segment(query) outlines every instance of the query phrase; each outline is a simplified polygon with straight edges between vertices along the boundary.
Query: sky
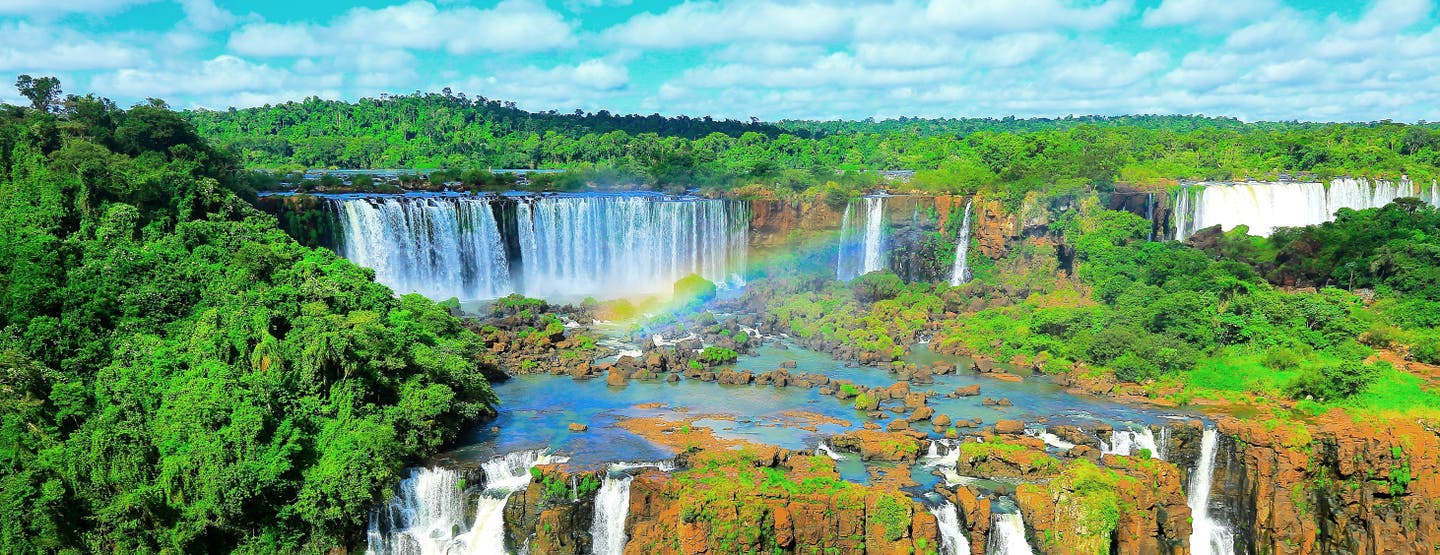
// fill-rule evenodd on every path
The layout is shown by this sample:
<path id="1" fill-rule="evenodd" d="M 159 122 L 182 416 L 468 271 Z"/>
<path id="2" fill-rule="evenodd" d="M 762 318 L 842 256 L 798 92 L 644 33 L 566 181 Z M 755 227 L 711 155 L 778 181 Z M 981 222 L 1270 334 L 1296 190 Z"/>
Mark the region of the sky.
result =
<path id="1" fill-rule="evenodd" d="M 312 97 L 345 100 L 448 88 L 457 93 L 513 101 L 526 109 L 777 119 L 1106 115 L 1150 113 L 1230 116 L 1249 120 L 1368 121 L 1440 121 L 1440 26 L 1431 0 L 837 0 L 648 1 L 644 0 L 374 0 L 348 3 L 319 0 L 0 0 L 0 79 L 12 84 L 18 74 L 59 76 L 67 93 L 93 92 L 126 106 L 154 96 L 177 108 L 250 107 Z M 13 87 L 0 87 L 0 102 L 21 103 Z"/>

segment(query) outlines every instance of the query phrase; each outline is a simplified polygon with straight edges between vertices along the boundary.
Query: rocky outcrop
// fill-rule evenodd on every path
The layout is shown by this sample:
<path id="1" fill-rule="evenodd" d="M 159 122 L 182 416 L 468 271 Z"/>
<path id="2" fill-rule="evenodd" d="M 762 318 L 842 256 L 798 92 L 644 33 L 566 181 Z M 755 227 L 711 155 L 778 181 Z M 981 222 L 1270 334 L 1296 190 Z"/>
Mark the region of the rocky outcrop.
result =
<path id="1" fill-rule="evenodd" d="M 627 554 L 817 553 L 865 554 L 902 554 L 931 552 L 938 541 L 936 522 L 924 508 L 904 493 L 843 483 L 830 459 L 786 452 L 759 458 L 731 452 L 703 453 L 690 457 L 691 470 L 671 475 L 651 471 L 638 476 L 631 482 L 629 515 L 626 522 Z"/>
<path id="2" fill-rule="evenodd" d="M 1224 518 L 1236 525 L 1237 541 L 1251 552 L 1284 554 L 1347 553 L 1362 555 L 1389 553 L 1434 553 L 1440 549 L 1440 461 L 1440 427 L 1429 421 L 1398 418 L 1388 421 L 1357 421 L 1336 411 L 1307 426 L 1296 423 L 1275 423 L 1227 418 L 1220 421 L 1221 452 L 1228 459 L 1217 465 L 1213 495 L 1225 501 Z"/>
<path id="3" fill-rule="evenodd" d="M 1191 531 L 1191 513 L 1182 490 L 1179 471 L 1172 465 L 1158 460 L 1125 457 L 1105 456 L 1103 468 L 1087 459 L 1072 459 L 1047 483 L 1025 483 L 1017 488 L 1016 499 L 1025 517 L 1033 545 L 1046 554 L 1085 555 L 1096 553 L 1153 553 L 1186 555 Z"/>
<path id="4" fill-rule="evenodd" d="M 590 553 L 592 545 L 590 531 L 594 510 L 595 494 L 599 487 L 601 477 L 594 472 L 572 473 L 558 466 L 542 465 L 531 471 L 539 475 L 525 490 L 516 492 L 508 498 L 504 510 L 507 546 L 530 545 L 529 552 L 556 555 L 581 555 Z"/>

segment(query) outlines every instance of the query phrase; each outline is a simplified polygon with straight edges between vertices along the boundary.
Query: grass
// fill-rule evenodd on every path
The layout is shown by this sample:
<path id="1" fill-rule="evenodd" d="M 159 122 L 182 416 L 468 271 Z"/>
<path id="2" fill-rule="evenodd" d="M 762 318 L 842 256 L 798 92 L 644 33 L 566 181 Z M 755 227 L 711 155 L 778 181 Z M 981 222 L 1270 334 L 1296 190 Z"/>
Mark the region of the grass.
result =
<path id="1" fill-rule="evenodd" d="M 1337 405 L 1354 415 L 1378 415 L 1378 413 L 1396 414 L 1413 417 L 1440 417 L 1440 391 L 1421 378 L 1397 369 L 1391 369 L 1386 371 L 1363 392 Z"/>

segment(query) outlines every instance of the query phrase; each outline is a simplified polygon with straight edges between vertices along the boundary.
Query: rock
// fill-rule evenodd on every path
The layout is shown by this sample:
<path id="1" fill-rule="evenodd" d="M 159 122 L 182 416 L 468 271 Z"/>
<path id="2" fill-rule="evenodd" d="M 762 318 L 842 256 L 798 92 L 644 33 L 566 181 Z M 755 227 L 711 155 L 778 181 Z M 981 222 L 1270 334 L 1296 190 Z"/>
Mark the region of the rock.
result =
<path id="1" fill-rule="evenodd" d="M 1093 447 L 1086 445 L 1076 445 L 1066 452 L 1067 456 L 1078 458 L 1087 458 L 1098 462 L 1102 456 L 1102 452 Z"/>
<path id="2" fill-rule="evenodd" d="M 992 407 L 997 405 L 997 402 L 991 398 L 987 397 L 982 400 L 982 406 L 990 406 Z"/>
<path id="3" fill-rule="evenodd" d="M 955 388 L 954 395 L 958 397 L 965 397 L 978 396 L 982 390 L 978 384 L 972 384 L 972 385 Z"/>
<path id="4" fill-rule="evenodd" d="M 666 376 L 666 381 L 670 383 L 674 383 L 678 382 L 680 378 L 678 374 L 671 373 Z"/>
<path id="5" fill-rule="evenodd" d="M 656 372 L 663 370 L 665 366 L 663 356 L 658 352 L 651 352 L 645 359 L 645 367 Z"/>
<path id="6" fill-rule="evenodd" d="M 798 364 L 797 361 L 791 360 L 781 361 L 780 366 L 781 368 L 792 369 L 797 368 Z"/>
<path id="7" fill-rule="evenodd" d="M 986 374 L 986 376 L 1002 381 L 1016 383 L 1023 382 L 1024 378 L 1021 376 L 1013 374 L 1000 372 L 992 373 Z"/>
<path id="8" fill-rule="evenodd" d="M 925 406 L 917 409 L 906 418 L 910 422 L 918 422 L 931 420 L 936 411 L 931 407 Z"/>
<path id="9" fill-rule="evenodd" d="M 877 390 L 877 397 L 881 397 L 884 399 L 904 399 L 910 394 L 910 384 L 907 382 L 896 382 L 896 383 L 882 390 Z"/>
<path id="10" fill-rule="evenodd" d="M 886 425 L 886 430 L 890 432 L 901 432 L 910 428 L 909 422 L 907 420 L 898 418 L 891 421 Z"/>
<path id="11" fill-rule="evenodd" d="M 573 422 L 569 423 L 568 427 L 571 432 L 584 432 L 588 430 L 588 426 L 583 423 Z"/>
<path id="12" fill-rule="evenodd" d="M 903 397 L 904 406 L 909 409 L 918 409 L 927 405 L 926 395 L 922 392 L 912 392 Z"/>
<path id="13" fill-rule="evenodd" d="M 1012 435 L 1016 435 L 1023 434 L 1024 430 L 1024 423 L 1016 420 L 1000 420 L 995 423 L 995 429 L 997 434 Z"/>
<path id="14" fill-rule="evenodd" d="M 922 446 L 921 433 L 910 431 L 907 424 L 902 420 L 891 421 L 890 426 L 895 426 L 896 421 L 905 429 L 901 431 L 877 431 L 868 429 L 856 430 L 829 438 L 832 447 L 858 453 L 864 461 L 914 462 L 919 456 Z"/>
<path id="15" fill-rule="evenodd" d="M 936 414 L 932 419 L 932 423 L 936 426 L 944 427 L 951 425 L 951 417 L 947 414 Z"/>
<path id="16" fill-rule="evenodd" d="M 1007 398 L 1001 398 L 995 401 L 996 406 L 1003 407 L 1010 407 L 1014 404 Z"/>
<path id="17" fill-rule="evenodd" d="M 607 386 L 616 386 L 623 387 L 628 383 L 625 375 L 621 369 L 617 368 L 612 368 L 606 378 L 606 382 Z"/>

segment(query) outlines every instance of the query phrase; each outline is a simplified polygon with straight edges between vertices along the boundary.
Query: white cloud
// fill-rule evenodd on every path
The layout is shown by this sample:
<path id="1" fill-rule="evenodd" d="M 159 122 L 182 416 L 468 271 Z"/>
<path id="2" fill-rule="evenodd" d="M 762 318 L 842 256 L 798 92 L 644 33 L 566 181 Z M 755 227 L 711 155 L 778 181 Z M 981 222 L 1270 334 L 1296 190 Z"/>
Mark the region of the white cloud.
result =
<path id="1" fill-rule="evenodd" d="M 1227 26 L 1237 23 L 1250 22 L 1274 15 L 1280 7 L 1272 0 L 1163 0 L 1159 6 L 1145 10 L 1141 22 L 1146 27 L 1175 26 L 1184 25 L 1210 29 Z"/>
<path id="2" fill-rule="evenodd" d="M 0 22 L 0 70 L 13 70 L 47 72 L 104 69 L 123 67 L 136 63 L 146 57 L 145 52 L 121 43 L 109 41 L 99 42 L 73 30 L 34 25 L 24 22 L 7 24 Z"/>
<path id="3" fill-rule="evenodd" d="M 852 11 L 843 7 L 816 2 L 785 4 L 766 1 L 746 1 L 725 4 L 688 1 L 658 14 L 644 13 L 605 31 L 604 36 L 621 44 L 652 48 L 677 48 L 745 40 L 761 40 L 792 43 L 813 43 L 834 40 L 844 36 L 851 24 Z"/>
<path id="4" fill-rule="evenodd" d="M 302 79 L 297 78 L 287 70 L 255 63 L 230 55 L 222 55 L 198 64 L 186 64 L 172 68 L 124 69 L 97 75 L 92 81 L 92 87 L 106 93 L 138 98 L 182 95 L 197 96 L 249 93 L 272 93 L 303 81 L 306 86 L 319 89 L 339 87 L 342 83 L 339 75 L 307 75 Z"/>
<path id="5" fill-rule="evenodd" d="M 925 20 L 938 28 L 985 34 L 1067 28 L 1072 29 L 1096 29 L 1108 27 L 1132 11 L 1133 3 L 1129 0 L 1108 0 L 1094 7 L 1075 7 L 1059 0 L 933 0 L 925 11 Z"/>
<path id="6" fill-rule="evenodd" d="M 155 0 L 0 0 L 0 14 L 19 15 L 53 15 L 69 13 L 90 13 L 99 14 L 116 12 L 134 5 L 150 2 Z"/>
<path id="7" fill-rule="evenodd" d="M 504 0 L 489 10 L 470 7 L 440 8 L 430 2 L 417 0 L 378 9 L 354 8 L 325 25 L 260 23 L 246 25 L 231 35 L 228 47 L 237 54 L 269 57 L 343 54 L 360 45 L 425 50 L 443 50 L 450 54 L 465 54 L 483 51 L 500 52 L 532 52 L 556 49 L 573 43 L 572 24 L 540 3 L 529 0 Z"/>
<path id="8" fill-rule="evenodd" d="M 217 6 L 213 0 L 179 0 L 188 23 L 201 31 L 216 31 L 228 28 L 238 22 L 239 18 L 232 13 Z"/>

